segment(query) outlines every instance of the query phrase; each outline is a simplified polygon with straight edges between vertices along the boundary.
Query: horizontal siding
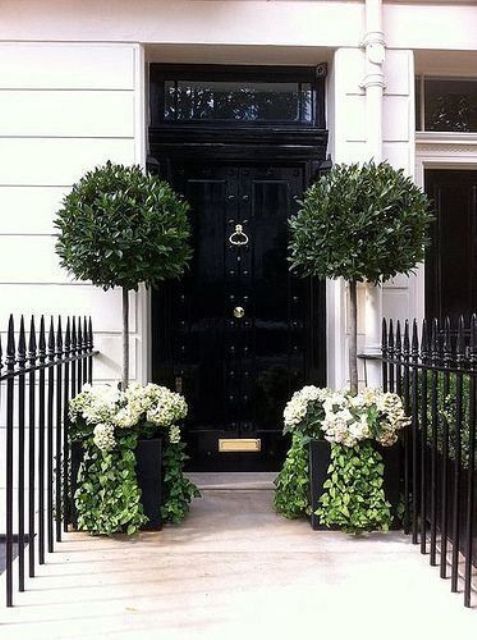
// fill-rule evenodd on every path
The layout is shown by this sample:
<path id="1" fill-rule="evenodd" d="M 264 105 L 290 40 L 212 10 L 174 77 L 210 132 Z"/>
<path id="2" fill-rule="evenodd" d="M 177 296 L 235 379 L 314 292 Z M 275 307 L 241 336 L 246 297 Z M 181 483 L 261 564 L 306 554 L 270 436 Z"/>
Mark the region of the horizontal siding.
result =
<path id="1" fill-rule="evenodd" d="M 85 172 L 109 160 L 120 163 L 128 164 L 135 161 L 135 143 L 133 138 L 129 139 L 74 138 L 70 139 L 32 138 L 6 138 L 0 139 L 0 186 L 4 185 L 69 186 L 79 179 Z"/>
<path id="2" fill-rule="evenodd" d="M 56 213 L 60 206 L 63 197 L 68 191 L 66 187 L 25 186 L 0 187 L 0 206 L 1 218 L 0 231 L 1 235 L 18 234 L 36 235 L 41 234 L 50 235 L 54 233 L 53 221 Z"/>
<path id="3" fill-rule="evenodd" d="M 3 283 L 42 283 L 42 284 L 71 282 L 72 278 L 59 266 L 59 259 L 55 252 L 55 238 L 50 236 L 0 236 L 0 278 Z"/>
<path id="4" fill-rule="evenodd" d="M 0 284 L 0 326 L 4 331 L 7 326 L 9 313 L 13 313 L 17 318 L 23 313 L 27 318 L 32 314 L 39 318 L 41 314 L 48 316 L 86 315 L 92 317 L 94 332 L 109 333 L 117 333 L 121 331 L 121 326 L 118 320 L 118 312 L 121 307 L 121 293 L 119 289 L 110 290 L 106 292 L 99 288 L 86 284 L 79 286 L 59 285 L 51 284 L 43 285 L 35 283 L 22 285 L 8 284 Z M 135 333 L 138 327 L 137 314 L 137 294 L 130 291 L 130 332 Z M 4 333 L 1 341 L 5 340 Z"/>
<path id="5" fill-rule="evenodd" d="M 94 137 L 134 137 L 134 94 L 130 91 L 25 91 L 3 90 L 0 94 L 0 136 L 42 137 L 79 137 L 83 138 Z"/>
<path id="6" fill-rule="evenodd" d="M 68 43 L 49 44 L 45 43 L 22 43 L 16 42 L 1 44 L 0 69 L 0 88 L 24 90 L 33 89 L 115 90 L 134 90 L 134 50 L 131 46 L 91 44 L 87 46 Z"/>
<path id="7" fill-rule="evenodd" d="M 141 71 L 136 63 L 142 59 L 136 45 L 17 43 L 2 43 L 0 47 L 0 327 L 2 344 L 6 345 L 8 314 L 15 313 L 18 340 L 19 316 L 45 315 L 48 324 L 51 315 L 92 315 L 95 346 L 100 352 L 94 363 L 94 381 L 115 384 L 120 377 L 122 356 L 121 295 L 119 290 L 105 292 L 89 283 L 74 282 L 60 266 L 54 247 L 56 238 L 53 222 L 63 197 L 83 174 L 108 160 L 129 165 L 142 160 L 144 134 L 139 107 L 143 101 Z M 142 343 L 139 331 L 142 326 L 137 294 L 130 293 L 130 376 L 133 381 L 142 374 Z M 4 469 L 5 401 L 0 404 L 0 469 Z M 0 531 L 4 529 L 4 502 L 0 501 Z M 5 480 L 3 475 L 0 479 L 0 499 Z"/>
<path id="8" fill-rule="evenodd" d="M 121 296 L 119 291 L 106 292 L 89 284 L 76 281 L 61 268 L 55 251 L 54 218 L 64 196 L 75 182 L 87 171 L 109 160 L 125 164 L 141 161 L 143 132 L 138 106 L 143 101 L 141 79 L 137 61 L 141 59 L 137 46 L 124 44 L 36 43 L 0 43 L 0 330 L 5 330 L 9 313 L 31 315 L 92 315 L 97 347 L 102 352 L 95 363 L 96 380 L 115 381 L 120 377 L 121 353 Z M 131 378 L 138 376 L 141 340 L 137 332 L 142 325 L 139 315 L 138 296 L 132 292 L 130 318 L 131 342 Z"/>

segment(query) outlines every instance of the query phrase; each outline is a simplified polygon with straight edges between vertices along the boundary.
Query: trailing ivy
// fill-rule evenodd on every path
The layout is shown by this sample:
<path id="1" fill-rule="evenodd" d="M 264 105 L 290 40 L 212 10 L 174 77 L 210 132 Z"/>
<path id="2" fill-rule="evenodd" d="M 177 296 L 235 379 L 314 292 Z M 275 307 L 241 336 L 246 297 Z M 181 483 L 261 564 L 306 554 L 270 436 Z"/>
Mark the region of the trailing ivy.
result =
<path id="1" fill-rule="evenodd" d="M 316 511 L 321 523 L 328 527 L 339 527 L 348 533 L 356 533 L 375 530 L 388 531 L 392 523 L 391 506 L 385 496 L 383 484 L 384 465 L 382 457 L 370 442 L 364 442 L 352 447 L 347 447 L 333 443 L 331 450 L 331 461 L 328 471 L 328 478 L 324 484 L 325 491 L 319 500 L 321 505 Z"/>
<path id="2" fill-rule="evenodd" d="M 84 457 L 78 476 L 78 488 L 75 494 L 75 502 L 79 529 L 87 531 L 95 535 L 109 535 L 120 532 L 125 532 L 129 535 L 136 533 L 147 521 L 141 502 L 141 491 L 137 483 L 135 450 L 137 443 L 137 435 L 128 433 L 117 439 L 117 446 L 109 452 L 103 452 L 96 447 L 91 439 L 83 441 Z M 161 512 L 164 523 L 179 524 L 187 514 L 191 500 L 200 496 L 199 489 L 183 474 L 183 467 L 187 458 L 184 442 L 174 443 L 164 439 L 163 456 L 163 496 Z"/>
<path id="3" fill-rule="evenodd" d="M 295 433 L 292 438 L 292 442 L 283 466 L 275 481 L 276 489 L 274 499 L 274 506 L 277 512 L 286 517 L 292 519 L 311 515 L 308 447 L 304 445 L 310 440 L 300 434 L 302 433 Z"/>
<path id="4" fill-rule="evenodd" d="M 137 442 L 137 434 L 128 433 L 118 438 L 116 446 L 113 450 L 106 452 L 100 450 L 94 443 L 92 437 L 82 442 L 84 457 L 78 476 L 78 488 L 75 494 L 75 502 L 79 529 L 87 531 L 95 535 L 109 535 L 119 532 L 125 532 L 129 535 L 134 534 L 147 520 L 140 501 L 141 494 L 137 481 L 135 469 L 135 449 Z"/>
<path id="5" fill-rule="evenodd" d="M 187 458 L 179 424 L 187 415 L 187 404 L 182 396 L 163 387 L 150 383 L 146 386 L 132 385 L 124 392 L 109 386 L 104 387 L 85 385 L 82 392 L 70 401 L 69 412 L 71 445 L 82 447 L 81 463 L 77 481 L 78 488 L 74 496 L 79 529 L 96 534 L 108 535 L 119 532 L 134 533 L 148 521 L 141 504 L 141 493 L 136 474 L 136 451 L 138 438 L 147 439 L 160 436 L 162 440 L 162 465 L 163 493 L 160 506 L 163 522 L 178 524 L 188 512 L 191 500 L 200 495 L 196 487 L 183 475 L 183 467 Z"/>
<path id="6" fill-rule="evenodd" d="M 184 465 L 188 457 L 185 453 L 186 445 L 182 442 L 175 443 L 169 442 L 163 451 L 163 503 L 161 509 L 162 518 L 166 522 L 177 524 L 181 522 L 189 511 L 189 505 L 193 498 L 200 497 L 200 493 L 196 486 L 184 475 L 183 470 Z"/>

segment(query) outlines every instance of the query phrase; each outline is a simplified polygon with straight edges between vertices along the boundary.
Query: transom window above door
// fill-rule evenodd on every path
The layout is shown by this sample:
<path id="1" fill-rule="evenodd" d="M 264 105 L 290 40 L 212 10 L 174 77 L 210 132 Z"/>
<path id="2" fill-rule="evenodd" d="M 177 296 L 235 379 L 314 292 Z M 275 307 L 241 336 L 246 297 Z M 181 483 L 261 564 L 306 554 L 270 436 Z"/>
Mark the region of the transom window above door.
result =
<path id="1" fill-rule="evenodd" d="M 218 65 L 205 66 L 155 65 L 151 66 L 151 114 L 152 126 L 172 124 L 199 124 L 204 123 L 230 125 L 307 125 L 324 127 L 324 67 L 233 67 Z"/>
<path id="2" fill-rule="evenodd" d="M 477 78 L 443 78 L 418 76 L 416 80 L 416 131 L 462 132 L 477 132 Z"/>

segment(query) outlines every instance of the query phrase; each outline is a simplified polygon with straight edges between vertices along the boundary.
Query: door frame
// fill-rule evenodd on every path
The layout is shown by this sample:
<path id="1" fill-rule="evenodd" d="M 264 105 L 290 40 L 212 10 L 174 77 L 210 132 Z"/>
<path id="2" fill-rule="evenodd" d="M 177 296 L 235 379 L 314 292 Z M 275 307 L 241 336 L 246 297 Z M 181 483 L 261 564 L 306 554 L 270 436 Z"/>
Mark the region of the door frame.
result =
<path id="1" fill-rule="evenodd" d="M 464 171 L 468 170 L 477 171 L 477 134 L 471 133 L 445 132 L 416 132 L 415 137 L 416 142 L 415 149 L 415 167 L 414 178 L 417 185 L 425 189 L 425 171 L 434 169 L 455 170 Z M 416 275 L 410 277 L 410 306 L 411 316 L 415 316 L 421 324 L 425 316 L 425 264 L 421 263 L 416 271 Z"/>
<path id="2" fill-rule="evenodd" d="M 324 76 L 318 79 L 315 74 L 316 90 L 314 105 L 321 104 L 316 112 L 320 127 L 314 123 L 301 123 L 168 122 L 152 117 L 152 125 L 149 129 L 149 145 L 148 168 L 167 180 L 171 180 L 175 163 L 191 162 L 248 165 L 289 163 L 303 168 L 306 186 L 332 166 L 326 156 L 328 133 L 324 126 Z M 310 313 L 313 317 L 314 325 L 310 322 L 305 338 L 309 350 L 307 360 L 306 381 L 326 384 L 327 366 L 326 281 L 310 281 Z M 158 310 L 158 296 L 151 295 L 150 316 L 151 335 L 150 354 L 158 353 L 163 331 L 160 325 Z M 157 105 L 157 90 L 153 88 L 154 80 L 164 81 L 164 74 L 158 73 L 157 69 L 151 68 L 151 92 L 152 106 Z M 260 69 L 252 68 L 251 74 L 273 73 L 273 68 Z M 158 367 L 152 365 L 152 380 L 159 377 Z M 314 70 L 307 67 L 307 79 Z M 284 77 L 285 71 L 282 67 L 280 79 Z M 285 73 L 291 74 L 289 67 Z"/>

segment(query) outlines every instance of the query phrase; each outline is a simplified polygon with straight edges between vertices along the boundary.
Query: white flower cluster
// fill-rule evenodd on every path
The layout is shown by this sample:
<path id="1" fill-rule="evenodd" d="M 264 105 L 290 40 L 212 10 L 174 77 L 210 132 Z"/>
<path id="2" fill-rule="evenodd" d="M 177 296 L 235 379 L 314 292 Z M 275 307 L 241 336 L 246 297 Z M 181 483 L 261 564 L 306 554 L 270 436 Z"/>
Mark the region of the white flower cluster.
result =
<path id="1" fill-rule="evenodd" d="M 361 411 L 353 402 L 354 398 L 349 398 L 343 394 L 333 394 L 333 396 L 324 401 L 325 418 L 322 422 L 322 427 L 324 438 L 330 442 L 338 443 L 349 447 L 353 447 L 360 441 L 368 438 L 372 435 L 368 423 L 368 416 L 366 411 Z"/>
<path id="2" fill-rule="evenodd" d="M 161 387 L 163 391 L 152 406 L 147 410 L 147 421 L 161 427 L 167 427 L 176 422 L 183 419 L 187 414 L 187 405 L 184 398 L 179 394 L 172 392 L 165 388 Z"/>
<path id="3" fill-rule="evenodd" d="M 322 403 L 328 397 L 331 392 L 325 388 L 319 388 L 313 385 L 309 385 L 304 387 L 300 390 L 294 393 L 291 399 L 287 404 L 284 411 L 284 421 L 286 429 L 291 430 L 299 425 L 305 418 L 309 408 L 309 404 L 317 402 Z"/>
<path id="4" fill-rule="evenodd" d="M 181 395 L 173 392 L 165 387 L 157 385 L 151 383 L 145 386 L 134 384 L 130 385 L 126 391 L 122 392 L 109 386 L 98 386 L 84 385 L 83 391 L 71 400 L 69 410 L 70 419 L 73 423 L 81 418 L 89 425 L 94 425 L 93 439 L 98 448 L 104 451 L 110 451 L 114 446 L 115 442 L 114 429 L 127 429 L 149 423 L 155 426 L 170 429 L 169 433 L 171 442 L 180 442 L 180 428 L 175 424 L 187 416 L 187 403 Z"/>
<path id="5" fill-rule="evenodd" d="M 113 449 L 116 443 L 114 435 L 114 426 L 110 424 L 102 423 L 98 423 L 94 428 L 94 435 L 93 439 L 95 444 L 98 448 L 104 452 L 107 452 Z"/>
<path id="6" fill-rule="evenodd" d="M 330 442 L 352 447 L 362 440 L 374 439 L 383 446 L 391 446 L 398 440 L 398 432 L 411 422 L 405 414 L 401 400 L 396 394 L 384 392 L 378 389 L 365 388 L 362 392 L 356 395 L 351 395 L 348 391 L 340 392 L 335 392 L 328 389 L 319 389 L 315 387 L 305 387 L 295 393 L 285 408 L 284 415 L 285 426 L 287 430 L 299 428 L 309 419 L 312 411 L 317 412 L 317 403 L 321 405 L 320 429 L 323 437 Z"/>
<path id="7" fill-rule="evenodd" d="M 121 396 L 120 392 L 116 389 L 107 385 L 100 385 L 93 387 L 89 384 L 85 384 L 81 393 L 70 401 L 69 410 L 70 421 L 74 422 L 81 416 L 88 424 L 93 425 L 101 423 L 110 423 L 118 410 L 118 406 Z"/>
<path id="8" fill-rule="evenodd" d="M 180 442 L 181 436 L 180 427 L 176 425 L 172 425 L 169 429 L 169 438 L 170 442 L 174 444 L 178 444 Z"/>
<path id="9" fill-rule="evenodd" d="M 382 417 L 380 421 L 380 432 L 378 438 L 378 442 L 384 446 L 392 446 L 398 439 L 397 431 L 409 425 L 411 421 L 405 414 L 401 400 L 396 394 L 390 393 L 382 393 L 376 399 L 376 406 Z"/>

